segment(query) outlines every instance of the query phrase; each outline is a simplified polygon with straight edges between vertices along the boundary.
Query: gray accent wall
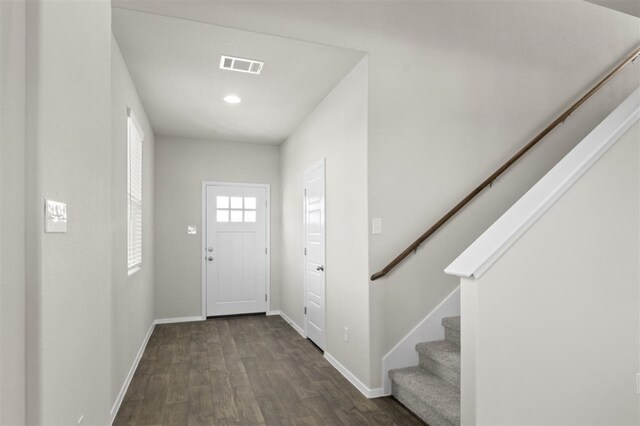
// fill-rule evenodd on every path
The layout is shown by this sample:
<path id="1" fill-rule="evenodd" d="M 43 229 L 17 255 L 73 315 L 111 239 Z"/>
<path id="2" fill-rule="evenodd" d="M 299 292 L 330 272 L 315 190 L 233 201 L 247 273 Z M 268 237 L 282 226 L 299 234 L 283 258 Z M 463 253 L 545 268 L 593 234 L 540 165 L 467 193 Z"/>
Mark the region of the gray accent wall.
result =
<path id="1" fill-rule="evenodd" d="M 162 137 L 158 136 L 156 141 L 155 162 L 155 319 L 202 317 L 202 181 L 213 181 L 271 184 L 271 310 L 280 310 L 280 243 L 281 227 L 280 170 L 279 147 L 274 145 Z M 198 235 L 186 235 L 188 225 L 196 225 Z"/>

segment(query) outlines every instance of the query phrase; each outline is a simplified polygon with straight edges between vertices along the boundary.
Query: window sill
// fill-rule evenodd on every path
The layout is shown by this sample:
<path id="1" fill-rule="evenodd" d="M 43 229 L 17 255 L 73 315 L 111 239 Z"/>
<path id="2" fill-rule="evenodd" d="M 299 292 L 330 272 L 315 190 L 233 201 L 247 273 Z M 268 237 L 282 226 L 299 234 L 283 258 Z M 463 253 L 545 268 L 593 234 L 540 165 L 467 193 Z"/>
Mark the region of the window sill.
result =
<path id="1" fill-rule="evenodd" d="M 140 264 L 139 266 L 135 266 L 131 268 L 129 268 L 128 273 L 128 275 L 129 277 L 133 275 L 137 272 L 141 270 L 142 268 Z"/>

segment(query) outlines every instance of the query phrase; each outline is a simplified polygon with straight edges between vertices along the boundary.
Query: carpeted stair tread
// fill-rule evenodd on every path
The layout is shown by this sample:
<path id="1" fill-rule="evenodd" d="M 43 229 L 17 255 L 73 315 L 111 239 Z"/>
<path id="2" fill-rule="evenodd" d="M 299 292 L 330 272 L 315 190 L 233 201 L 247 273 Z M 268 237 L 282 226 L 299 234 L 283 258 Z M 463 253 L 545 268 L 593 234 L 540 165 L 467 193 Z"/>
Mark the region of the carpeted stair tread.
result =
<path id="1" fill-rule="evenodd" d="M 460 390 L 454 386 L 446 382 L 420 367 L 409 367 L 390 371 L 389 376 L 397 390 L 393 393 L 397 398 L 422 419 L 433 426 L 446 425 L 460 425 Z M 404 397 L 406 391 L 408 398 Z"/>
<path id="2" fill-rule="evenodd" d="M 416 350 L 418 354 L 430 358 L 448 368 L 459 373 L 460 369 L 460 346 L 445 340 L 440 341 L 426 342 L 420 343 L 416 345 Z"/>
<path id="3" fill-rule="evenodd" d="M 447 317 L 442 319 L 442 323 L 443 327 L 459 332 L 460 332 L 460 323 L 461 319 L 460 315 L 455 317 Z"/>

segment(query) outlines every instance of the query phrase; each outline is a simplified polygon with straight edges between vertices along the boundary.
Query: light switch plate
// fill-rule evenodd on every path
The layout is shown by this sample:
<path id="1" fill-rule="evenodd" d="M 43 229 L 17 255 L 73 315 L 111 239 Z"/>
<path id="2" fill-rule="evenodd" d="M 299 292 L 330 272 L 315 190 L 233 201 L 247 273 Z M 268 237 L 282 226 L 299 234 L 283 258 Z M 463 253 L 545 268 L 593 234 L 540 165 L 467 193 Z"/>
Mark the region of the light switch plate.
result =
<path id="1" fill-rule="evenodd" d="M 382 234 L 382 219 L 380 218 L 372 218 L 372 234 Z"/>
<path id="2" fill-rule="evenodd" d="M 187 226 L 187 234 L 190 235 L 196 235 L 197 233 L 197 227 L 195 226 Z"/>
<path id="3" fill-rule="evenodd" d="M 63 233 L 67 232 L 67 207 L 66 203 L 49 200 L 45 200 L 45 232 L 50 233 Z"/>

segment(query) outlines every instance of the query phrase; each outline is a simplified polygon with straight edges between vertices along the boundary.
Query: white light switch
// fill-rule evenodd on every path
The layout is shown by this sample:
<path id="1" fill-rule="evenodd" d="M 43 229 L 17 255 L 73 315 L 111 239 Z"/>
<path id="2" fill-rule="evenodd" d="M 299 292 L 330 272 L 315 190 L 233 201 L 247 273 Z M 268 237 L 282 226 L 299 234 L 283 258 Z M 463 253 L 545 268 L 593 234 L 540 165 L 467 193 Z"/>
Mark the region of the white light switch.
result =
<path id="1" fill-rule="evenodd" d="M 195 226 L 187 226 L 187 234 L 189 235 L 193 235 L 197 234 L 197 227 Z"/>
<path id="2" fill-rule="evenodd" d="M 382 219 L 380 218 L 372 218 L 372 234 L 381 234 L 382 232 Z"/>
<path id="3" fill-rule="evenodd" d="M 45 232 L 50 233 L 63 233 L 67 232 L 67 207 L 65 203 L 58 202 L 50 200 L 45 200 Z"/>

